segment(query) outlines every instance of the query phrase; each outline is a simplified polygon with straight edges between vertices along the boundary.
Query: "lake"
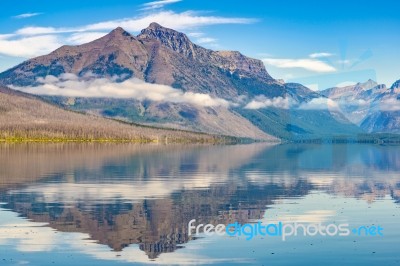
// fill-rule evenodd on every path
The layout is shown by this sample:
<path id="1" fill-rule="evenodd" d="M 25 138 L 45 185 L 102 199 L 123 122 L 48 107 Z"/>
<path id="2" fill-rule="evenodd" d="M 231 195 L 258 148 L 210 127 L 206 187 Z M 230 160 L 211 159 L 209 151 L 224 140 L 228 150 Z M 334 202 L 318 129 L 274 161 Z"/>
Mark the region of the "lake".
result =
<path id="1" fill-rule="evenodd" d="M 176 264 L 185 265 L 192 264 L 307 265 L 400 265 L 400 151 L 399 147 L 361 144 L 293 144 L 271 145 L 267 144 L 229 145 L 225 146 L 187 145 L 81 144 L 66 143 L 62 144 L 0 144 L 0 265 L 71 265 Z M 281 235 L 253 234 L 251 239 L 245 234 L 207 234 L 201 229 L 197 235 L 194 230 L 189 236 L 188 223 L 195 218 L 195 226 L 202 224 L 246 225 L 275 224 L 277 228 L 283 224 L 320 225 L 331 225 L 331 234 L 304 235 L 301 229 L 297 235 L 290 234 L 283 240 Z M 347 225 L 350 231 L 347 235 L 332 234 L 339 225 Z"/>

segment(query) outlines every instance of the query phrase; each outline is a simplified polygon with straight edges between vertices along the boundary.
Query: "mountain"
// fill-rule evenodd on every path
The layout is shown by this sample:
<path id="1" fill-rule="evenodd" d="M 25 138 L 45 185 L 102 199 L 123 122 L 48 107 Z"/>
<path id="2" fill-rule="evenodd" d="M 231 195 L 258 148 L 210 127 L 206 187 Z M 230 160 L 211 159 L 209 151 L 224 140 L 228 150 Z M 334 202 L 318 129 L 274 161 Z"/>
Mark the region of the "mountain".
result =
<path id="1" fill-rule="evenodd" d="M 358 94 L 369 90 L 377 86 L 378 84 L 374 81 L 370 79 L 369 80 L 363 83 L 360 82 L 354 85 L 345 86 L 341 87 L 335 87 L 327 89 L 324 90 L 320 92 L 320 94 L 330 98 L 333 99 L 337 99 L 340 97 L 347 96 L 345 97 L 355 96 L 354 93 Z"/>
<path id="2" fill-rule="evenodd" d="M 362 83 L 358 83 L 354 85 L 342 87 L 338 87 L 327 89 L 321 92 L 321 94 L 333 100 L 338 104 L 341 111 L 348 119 L 359 126 L 368 133 L 400 133 L 400 92 L 399 87 L 400 81 L 396 81 L 389 89 L 383 84 L 379 84 L 369 79 L 367 82 Z"/>
<path id="3" fill-rule="evenodd" d="M 126 124 L 116 121 L 96 116 L 78 113 L 61 109 L 48 103 L 41 101 L 38 97 L 12 90 L 8 88 L 0 86 L 0 140 L 16 140 L 20 139 L 25 140 L 96 140 L 123 140 L 141 142 L 165 141 L 172 142 L 218 142 L 223 140 L 223 138 L 209 135 L 180 131 L 174 131 Z"/>
<path id="4" fill-rule="evenodd" d="M 141 101 L 133 99 L 103 98 L 69 97 L 53 96 L 41 96 L 46 100 L 56 104 L 62 108 L 70 109 L 75 111 L 88 113 L 93 115 L 106 117 L 121 120 L 127 122 L 135 122 L 143 125 L 194 131 L 199 132 L 206 132 L 229 136 L 243 137 L 271 141 L 276 141 L 276 138 L 271 136 L 255 126 L 249 121 L 236 112 L 223 107 L 200 107 L 183 103 L 154 102 L 148 101 Z"/>
<path id="5" fill-rule="evenodd" d="M 300 84 L 296 83 L 285 83 L 286 97 L 288 97 L 298 103 L 302 103 L 311 101 L 313 99 L 320 98 L 321 96 L 320 94 L 314 91 L 313 91 L 306 87 Z"/>
<path id="6" fill-rule="evenodd" d="M 89 43 L 77 46 L 64 46 L 47 55 L 38 57 L 27 61 L 1 74 L 0 79 L 3 84 L 17 86 L 32 86 L 39 85 L 37 78 L 49 76 L 59 76 L 63 73 L 72 73 L 84 78 L 90 76 L 111 78 L 118 75 L 118 82 L 134 77 L 150 83 L 169 85 L 183 91 L 205 93 L 217 97 L 222 95 L 226 98 L 236 99 L 240 93 L 236 84 L 240 84 L 242 92 L 249 87 L 246 82 L 254 83 L 252 90 L 268 89 L 267 81 L 275 82 L 267 73 L 261 61 L 248 58 L 236 52 L 214 52 L 193 44 L 184 34 L 163 27 L 153 22 L 148 28 L 143 30 L 138 36 L 133 36 L 121 28 L 117 28 L 102 38 Z M 100 109 L 94 110 L 87 108 L 83 111 L 98 112 L 103 115 L 112 114 L 111 117 L 136 122 L 152 123 L 159 126 L 170 127 L 235 136 L 269 140 L 274 138 L 263 132 L 237 113 L 221 108 L 215 107 L 201 108 L 194 106 L 179 105 L 168 103 L 151 102 L 146 104 L 146 117 L 138 121 L 131 120 L 112 110 L 105 103 Z M 141 109 L 142 103 L 129 105 L 127 112 L 131 113 Z M 166 114 L 165 110 L 175 110 L 173 114 Z M 248 81 L 241 82 L 239 75 L 243 78 L 247 77 Z M 235 75 L 237 79 L 229 77 Z"/>
<path id="7" fill-rule="evenodd" d="M 58 76 L 63 73 L 72 73 L 82 77 L 86 75 L 95 75 L 99 77 L 109 77 L 118 76 L 121 81 L 133 77 L 152 83 L 168 85 L 187 91 L 206 93 L 212 95 L 231 99 L 240 95 L 263 93 L 273 96 L 284 96 L 284 87 L 270 77 L 261 61 L 243 56 L 240 52 L 224 51 L 212 51 L 193 44 L 186 35 L 163 27 L 156 23 L 152 23 L 137 36 L 132 35 L 121 28 L 117 28 L 105 36 L 92 42 L 77 46 L 63 46 L 48 55 L 38 57 L 27 61 L 7 71 L 0 74 L 0 79 L 4 85 L 27 86 L 38 84 L 37 78 L 49 75 Z"/>
<path id="8" fill-rule="evenodd" d="M 400 80 L 397 80 L 391 87 L 391 92 L 398 93 L 400 93 L 399 88 L 400 90 Z"/>
<path id="9" fill-rule="evenodd" d="M 385 87 L 381 89 L 382 92 L 376 97 L 373 100 L 373 108 L 371 108 L 370 114 L 363 120 L 360 126 L 368 132 L 391 133 L 400 133 L 400 80 L 398 80 L 388 89 Z"/>
<path id="10" fill-rule="evenodd" d="M 149 27 L 141 31 L 138 37 L 151 52 L 152 56 L 147 71 L 146 81 L 162 84 L 172 85 L 173 87 L 196 92 L 208 93 L 212 95 L 231 99 L 243 95 L 251 95 L 265 93 L 271 96 L 284 96 L 284 88 L 268 74 L 261 60 L 249 58 L 235 51 L 215 51 L 209 50 L 192 43 L 185 34 L 169 29 L 163 27 L 156 23 L 152 23 Z"/>
<path id="11" fill-rule="evenodd" d="M 370 111 L 370 107 L 368 103 L 374 98 L 378 96 L 382 91 L 387 88 L 383 85 L 378 85 L 374 80 L 369 80 L 363 83 L 359 82 L 358 84 L 341 87 L 336 87 L 327 89 L 320 92 L 320 94 L 326 97 L 335 101 L 339 106 L 342 113 L 352 122 L 358 126 L 363 121 Z"/>
<path id="12" fill-rule="evenodd" d="M 46 80 L 73 74 L 75 78 L 83 81 L 100 78 L 114 80 L 117 84 L 134 78 L 150 84 L 167 85 L 182 93 L 199 94 L 228 102 L 230 106 L 204 106 L 192 103 L 135 99 L 119 99 L 115 97 L 96 97 L 43 96 L 44 98 L 64 108 L 136 123 L 241 137 L 247 137 L 264 140 L 308 138 L 330 137 L 337 135 L 353 135 L 363 132 L 336 111 L 305 110 L 292 110 L 287 102 L 298 107 L 313 100 L 326 97 L 299 84 L 282 82 L 271 77 L 260 60 L 249 58 L 236 51 L 213 51 L 192 43 L 185 34 L 163 27 L 156 23 L 152 23 L 137 36 L 132 35 L 119 27 L 101 38 L 86 44 L 75 46 L 63 46 L 49 54 L 26 61 L 0 74 L 0 83 L 22 90 L 27 87 L 33 88 L 30 92 L 34 93 L 34 89 L 43 85 Z M 283 102 L 284 106 L 277 107 L 262 103 L 259 109 L 244 108 L 249 102 L 261 100 Z"/>
<path id="13" fill-rule="evenodd" d="M 0 77 L 5 85 L 29 86 L 37 84 L 37 78 L 49 75 L 58 76 L 63 73 L 73 73 L 82 76 L 94 74 L 109 77 L 116 75 L 125 75 L 129 77 L 133 75 L 140 77 L 140 73 L 145 70 L 148 59 L 147 52 L 139 41 L 121 28 L 118 28 L 107 35 L 90 43 L 77 46 L 63 46 L 48 55 L 42 56 L 26 61 L 19 65 L 1 74 Z"/>

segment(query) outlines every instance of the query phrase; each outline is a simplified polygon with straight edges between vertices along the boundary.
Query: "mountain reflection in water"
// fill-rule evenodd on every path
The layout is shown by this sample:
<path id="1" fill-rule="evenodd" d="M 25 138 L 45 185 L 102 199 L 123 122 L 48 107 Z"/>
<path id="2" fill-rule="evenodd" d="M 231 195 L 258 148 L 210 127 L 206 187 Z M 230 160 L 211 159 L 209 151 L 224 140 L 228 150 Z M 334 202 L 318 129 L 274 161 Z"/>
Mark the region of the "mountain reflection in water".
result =
<path id="1" fill-rule="evenodd" d="M 398 204 L 400 199 L 400 150 L 396 147 L 388 147 L 373 145 L 273 145 L 261 144 L 222 146 L 100 144 L 2 144 L 0 148 L 0 203 L 0 212 L 11 211 L 23 219 L 53 229 L 58 232 L 87 234 L 94 243 L 110 246 L 111 252 L 120 252 L 134 243 L 151 260 L 158 260 L 160 254 L 173 252 L 199 240 L 187 234 L 187 222 L 195 218 L 197 223 L 226 224 L 236 221 L 241 223 L 256 222 L 272 215 L 271 209 L 279 205 L 285 200 L 292 200 L 298 204 L 298 200 L 314 194 L 361 200 L 373 205 L 375 201 L 387 198 Z M 0 232 L 8 229 L 0 222 Z M 310 215 L 319 215 L 322 211 L 314 211 Z M 10 240 L 14 236 L 8 235 L 4 240 Z"/>

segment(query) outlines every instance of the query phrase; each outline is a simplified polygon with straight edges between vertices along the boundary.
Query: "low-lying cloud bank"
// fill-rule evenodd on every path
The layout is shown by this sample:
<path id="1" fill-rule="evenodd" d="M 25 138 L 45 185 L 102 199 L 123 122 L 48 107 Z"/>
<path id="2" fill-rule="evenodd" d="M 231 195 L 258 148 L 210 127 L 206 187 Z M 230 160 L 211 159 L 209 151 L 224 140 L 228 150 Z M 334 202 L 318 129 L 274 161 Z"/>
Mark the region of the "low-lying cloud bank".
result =
<path id="1" fill-rule="evenodd" d="M 323 97 L 313 99 L 307 102 L 300 102 L 300 103 L 293 99 L 289 97 L 282 97 L 268 98 L 262 95 L 256 97 L 244 106 L 245 109 L 260 109 L 272 107 L 280 109 L 306 110 L 323 110 L 336 111 L 340 111 L 339 104 L 333 100 Z"/>
<path id="2" fill-rule="evenodd" d="M 314 98 L 307 102 L 298 102 L 289 96 L 269 98 L 262 94 L 250 99 L 246 96 L 238 96 L 236 100 L 231 101 L 221 98 L 215 97 L 205 93 L 185 92 L 167 85 L 147 83 L 139 79 L 135 78 L 128 79 L 122 82 L 115 82 L 121 77 L 116 77 L 112 79 L 106 78 L 98 78 L 90 75 L 82 77 L 69 73 L 65 73 L 57 77 L 49 75 L 44 78 L 37 78 L 38 86 L 19 87 L 11 86 L 14 89 L 33 94 L 42 95 L 74 97 L 97 97 L 135 99 L 140 101 L 145 100 L 160 102 L 183 103 L 204 107 L 239 107 L 253 110 L 267 108 L 292 109 L 303 110 L 325 110 L 342 112 L 342 109 L 350 107 L 354 108 L 363 109 L 367 108 L 372 104 L 364 100 L 343 101 L 337 101 L 324 97 Z M 387 98 L 380 101 L 376 104 L 370 107 L 375 110 L 386 111 L 400 111 L 400 101 L 395 98 Z"/>
<path id="3" fill-rule="evenodd" d="M 283 109 L 288 109 L 289 107 L 289 98 L 277 97 L 271 99 L 264 96 L 265 95 L 260 95 L 258 96 L 257 96 L 244 107 L 246 109 L 259 109 L 263 108 L 272 107 Z"/>
<path id="4" fill-rule="evenodd" d="M 124 98 L 133 98 L 139 100 L 147 100 L 168 102 L 193 104 L 205 107 L 220 106 L 228 107 L 233 104 L 227 100 L 211 96 L 207 94 L 199 93 L 187 92 L 164 85 L 147 83 L 136 78 L 129 79 L 118 83 L 111 79 L 102 78 L 90 79 L 81 79 L 73 74 L 67 73 L 57 77 L 49 75 L 44 78 L 38 78 L 39 86 L 21 87 L 12 87 L 14 89 L 33 94 L 74 97 L 101 97 Z"/>
<path id="5" fill-rule="evenodd" d="M 319 98 L 315 98 L 308 102 L 302 103 L 300 105 L 298 108 L 298 109 L 305 110 L 324 110 L 339 111 L 340 109 L 338 103 L 331 99 L 321 97 Z"/>
<path id="6" fill-rule="evenodd" d="M 400 111 L 400 100 L 394 97 L 392 97 L 390 98 L 384 99 L 377 104 L 376 109 L 383 111 L 389 111 L 387 112 L 394 111 Z"/>
<path id="7" fill-rule="evenodd" d="M 10 86 L 14 89 L 33 94 L 42 95 L 73 97 L 97 97 L 135 99 L 140 101 L 144 100 L 148 100 L 160 102 L 185 103 L 203 107 L 240 107 L 253 110 L 274 107 L 272 108 L 287 109 L 291 108 L 308 110 L 337 109 L 337 104 L 332 100 L 325 98 L 316 98 L 307 103 L 297 103 L 289 97 L 281 97 L 269 98 L 264 95 L 258 95 L 251 99 L 244 96 L 239 96 L 235 102 L 230 101 L 203 93 L 187 92 L 166 85 L 147 83 L 139 79 L 135 78 L 128 79 L 122 82 L 115 82 L 121 77 L 116 77 L 112 79 L 106 78 L 99 78 L 89 75 L 84 77 L 80 77 L 71 73 L 65 73 L 57 77 L 50 75 L 37 78 L 39 85 L 35 86 L 20 87 Z"/>

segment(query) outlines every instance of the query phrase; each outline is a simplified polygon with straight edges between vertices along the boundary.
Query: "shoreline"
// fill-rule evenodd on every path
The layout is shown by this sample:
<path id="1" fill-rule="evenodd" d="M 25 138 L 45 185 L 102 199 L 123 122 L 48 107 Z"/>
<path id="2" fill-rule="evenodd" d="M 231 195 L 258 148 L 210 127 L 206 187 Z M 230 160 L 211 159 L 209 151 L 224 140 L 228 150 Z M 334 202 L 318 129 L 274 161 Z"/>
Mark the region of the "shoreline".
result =
<path id="1" fill-rule="evenodd" d="M 103 138 L 38 138 L 28 138 L 20 137 L 0 138 L 0 143 L 125 143 L 148 144 L 213 144 L 211 145 L 218 144 L 226 145 L 233 144 L 243 144 L 247 143 L 260 142 L 260 141 L 244 138 L 224 136 L 215 136 L 209 135 L 209 138 L 170 138 L 172 137 L 152 138 L 123 139 Z M 280 141 L 270 143 L 281 143 Z M 261 141 L 264 142 L 269 142 L 267 141 Z"/>

